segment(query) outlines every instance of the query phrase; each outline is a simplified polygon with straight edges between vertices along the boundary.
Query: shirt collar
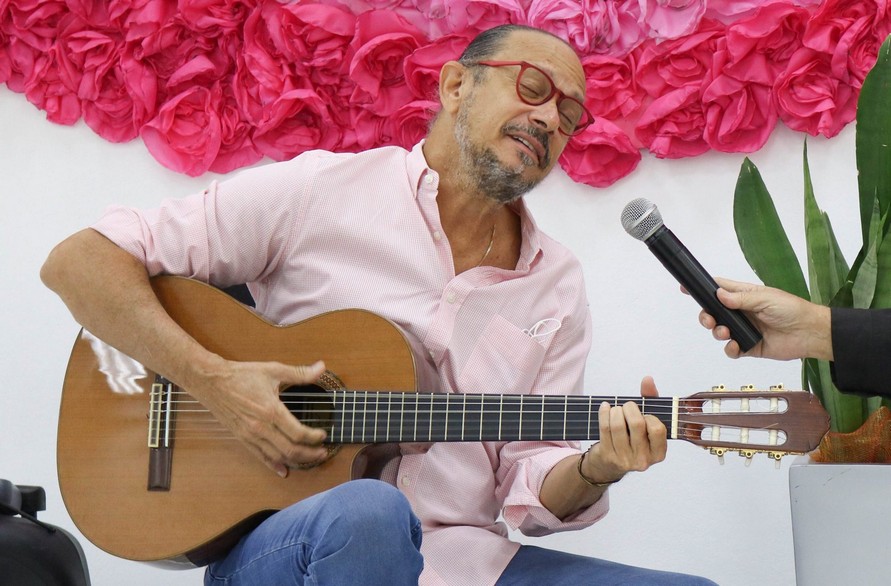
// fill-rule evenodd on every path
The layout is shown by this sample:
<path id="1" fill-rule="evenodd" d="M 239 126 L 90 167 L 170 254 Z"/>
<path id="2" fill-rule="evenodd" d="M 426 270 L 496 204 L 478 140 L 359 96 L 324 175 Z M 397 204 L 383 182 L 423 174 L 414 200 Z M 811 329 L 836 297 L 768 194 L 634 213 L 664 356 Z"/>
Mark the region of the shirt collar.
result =
<path id="1" fill-rule="evenodd" d="M 438 185 L 438 173 L 429 167 L 423 152 L 423 147 L 425 140 L 422 140 L 416 144 L 408 154 L 406 160 L 406 165 L 408 177 L 411 183 L 414 187 L 414 194 L 417 199 L 420 183 L 425 176 L 430 175 L 434 178 L 433 185 Z"/>

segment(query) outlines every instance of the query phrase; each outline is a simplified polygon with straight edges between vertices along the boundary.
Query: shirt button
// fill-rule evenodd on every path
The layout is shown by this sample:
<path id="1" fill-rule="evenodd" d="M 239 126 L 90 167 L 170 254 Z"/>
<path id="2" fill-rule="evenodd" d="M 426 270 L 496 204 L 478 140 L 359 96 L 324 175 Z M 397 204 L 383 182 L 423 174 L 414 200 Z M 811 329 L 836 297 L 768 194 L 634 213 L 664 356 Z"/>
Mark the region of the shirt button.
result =
<path id="1" fill-rule="evenodd" d="M 446 299 L 446 301 L 450 304 L 454 303 L 456 298 L 455 292 L 451 291 L 447 294 Z"/>
<path id="2" fill-rule="evenodd" d="M 442 234 L 439 232 L 441 231 L 436 231 L 433 233 L 433 237 L 436 241 L 440 241 L 442 237 Z"/>
<path id="3" fill-rule="evenodd" d="M 435 355 L 433 350 L 429 350 L 429 354 L 431 358 L 435 358 Z"/>
<path id="4" fill-rule="evenodd" d="M 431 174 L 427 174 L 424 178 L 424 182 L 429 185 L 433 183 L 434 179 L 432 175 Z"/>
<path id="5" fill-rule="evenodd" d="M 410 486 L 411 482 L 411 478 L 408 476 L 403 476 L 401 480 L 403 485 L 406 486 Z"/>

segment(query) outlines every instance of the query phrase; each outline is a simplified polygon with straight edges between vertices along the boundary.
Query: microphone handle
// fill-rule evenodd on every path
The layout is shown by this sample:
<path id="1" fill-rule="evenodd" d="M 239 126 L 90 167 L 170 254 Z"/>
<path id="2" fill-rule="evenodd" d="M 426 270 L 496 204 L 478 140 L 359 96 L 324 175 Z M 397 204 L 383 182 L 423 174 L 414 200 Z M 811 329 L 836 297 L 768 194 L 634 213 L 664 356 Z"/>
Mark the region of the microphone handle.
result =
<path id="1" fill-rule="evenodd" d="M 717 323 L 728 327 L 732 339 L 736 340 L 743 352 L 747 352 L 762 339 L 761 334 L 752 324 L 742 312 L 728 308 L 719 301 L 716 295 L 718 285 L 710 275 L 668 228 L 662 226 L 644 242 L 665 267 L 699 304 L 704 309 L 716 319 Z"/>

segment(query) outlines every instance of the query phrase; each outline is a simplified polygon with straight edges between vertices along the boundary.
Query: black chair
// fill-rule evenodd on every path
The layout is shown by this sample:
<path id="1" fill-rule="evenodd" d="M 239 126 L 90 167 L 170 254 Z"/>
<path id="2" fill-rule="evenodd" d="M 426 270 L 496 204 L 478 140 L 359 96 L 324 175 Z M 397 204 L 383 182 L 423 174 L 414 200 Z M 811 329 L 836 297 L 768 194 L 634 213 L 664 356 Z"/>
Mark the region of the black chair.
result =
<path id="1" fill-rule="evenodd" d="M 43 487 L 16 485 L 6 479 L 0 479 L 0 586 L 90 586 L 90 580 L 87 565 L 82 548 L 73 536 L 59 527 L 37 520 L 37 512 L 46 509 L 46 496 Z"/>

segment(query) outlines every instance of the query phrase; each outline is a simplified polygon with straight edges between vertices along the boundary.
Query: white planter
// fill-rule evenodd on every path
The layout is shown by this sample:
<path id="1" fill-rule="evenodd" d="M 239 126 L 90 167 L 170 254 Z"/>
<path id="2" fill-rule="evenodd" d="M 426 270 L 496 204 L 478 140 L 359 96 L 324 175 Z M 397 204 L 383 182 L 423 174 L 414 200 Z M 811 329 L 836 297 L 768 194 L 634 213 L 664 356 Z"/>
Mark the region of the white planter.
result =
<path id="1" fill-rule="evenodd" d="M 808 456 L 798 456 L 790 466 L 789 477 L 796 578 L 797 586 L 834 586 L 852 584 L 867 586 L 891 584 L 891 571 L 888 564 L 891 559 L 891 464 L 832 464 L 812 462 Z"/>

